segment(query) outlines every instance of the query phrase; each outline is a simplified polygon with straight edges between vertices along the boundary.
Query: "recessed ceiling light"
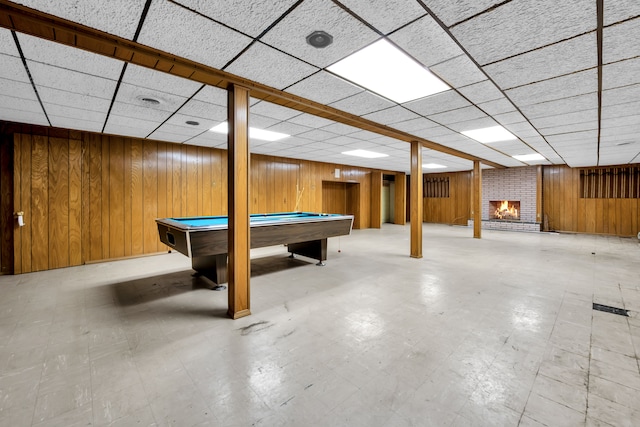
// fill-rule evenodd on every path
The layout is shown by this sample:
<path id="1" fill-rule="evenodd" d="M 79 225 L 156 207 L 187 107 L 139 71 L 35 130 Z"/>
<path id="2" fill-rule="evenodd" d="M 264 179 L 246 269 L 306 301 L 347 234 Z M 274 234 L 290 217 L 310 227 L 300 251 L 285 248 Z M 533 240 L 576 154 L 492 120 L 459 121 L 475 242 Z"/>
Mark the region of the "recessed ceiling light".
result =
<path id="1" fill-rule="evenodd" d="M 433 74 L 425 67 L 393 45 L 384 38 L 345 58 L 326 69 L 352 82 L 398 103 L 404 103 L 450 89 L 450 87 Z"/>
<path id="2" fill-rule="evenodd" d="M 200 123 L 196 121 L 189 120 L 185 122 L 186 124 L 194 126 L 198 126 Z"/>
<path id="3" fill-rule="evenodd" d="M 375 158 L 388 157 L 388 155 L 386 154 L 369 151 L 360 149 L 356 149 L 358 150 L 354 150 L 342 152 L 342 154 L 360 157 L 369 158 Z"/>
<path id="4" fill-rule="evenodd" d="M 333 41 L 333 37 L 329 34 L 323 31 L 314 31 L 305 38 L 308 44 L 316 48 L 324 48 L 330 45 Z"/>
<path id="5" fill-rule="evenodd" d="M 150 105 L 156 105 L 160 104 L 160 101 L 157 99 L 149 97 L 140 97 L 142 98 L 138 98 L 144 103 Z"/>
<path id="6" fill-rule="evenodd" d="M 446 166 L 438 164 L 432 163 L 426 163 L 428 164 L 423 164 L 423 168 L 428 169 L 439 169 L 446 168 Z"/>
<path id="7" fill-rule="evenodd" d="M 518 138 L 503 127 L 498 125 L 496 126 L 472 130 L 464 131 L 461 132 L 462 134 L 479 142 L 484 143 L 489 143 L 510 140 L 514 140 Z"/>
<path id="8" fill-rule="evenodd" d="M 527 162 L 527 161 L 531 161 L 546 160 L 543 156 L 537 153 L 533 153 L 533 154 L 520 155 L 516 155 L 512 156 L 514 158 L 520 161 Z"/>
<path id="9" fill-rule="evenodd" d="M 249 137 L 255 139 L 267 141 L 271 142 L 280 140 L 289 137 L 290 135 L 278 132 L 270 131 L 249 127 Z M 210 131 L 223 134 L 228 134 L 228 126 L 227 122 L 223 122 L 211 128 Z"/>

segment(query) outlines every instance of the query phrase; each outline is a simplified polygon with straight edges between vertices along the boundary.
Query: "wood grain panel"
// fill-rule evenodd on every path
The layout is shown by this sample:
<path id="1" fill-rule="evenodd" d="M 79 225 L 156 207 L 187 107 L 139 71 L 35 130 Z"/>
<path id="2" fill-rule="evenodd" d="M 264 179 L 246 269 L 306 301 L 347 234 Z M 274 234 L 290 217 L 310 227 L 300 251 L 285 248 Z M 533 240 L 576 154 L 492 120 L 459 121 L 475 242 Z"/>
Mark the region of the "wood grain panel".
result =
<path id="1" fill-rule="evenodd" d="M 81 173 L 82 177 L 81 188 L 81 205 L 82 209 L 81 222 L 81 248 L 82 254 L 80 263 L 84 263 L 91 259 L 91 246 L 90 241 L 91 233 L 90 224 L 91 178 L 90 163 L 91 165 L 90 146 L 87 137 L 81 139 L 82 161 Z"/>
<path id="2" fill-rule="evenodd" d="M 76 266 L 82 264 L 82 163 L 83 159 L 82 154 L 82 141 L 79 139 L 69 139 L 68 143 L 69 157 L 69 171 L 68 176 L 69 190 L 69 194 L 68 198 L 69 202 L 68 224 L 69 232 L 69 265 Z"/>
<path id="3" fill-rule="evenodd" d="M 116 258 L 125 256 L 124 245 L 125 224 L 124 217 L 124 186 L 125 166 L 124 149 L 124 141 L 122 137 L 111 137 L 109 143 L 109 191 L 108 209 L 109 217 L 109 258 Z"/>
<path id="4" fill-rule="evenodd" d="M 198 184 L 199 179 L 198 174 L 199 164 L 198 151 L 198 147 L 194 146 L 185 146 L 185 164 L 187 173 L 185 184 L 187 185 L 182 187 L 186 190 L 186 198 L 184 199 L 186 206 L 186 216 L 197 216 L 199 211 L 198 206 L 198 195 L 199 191 Z"/>
<path id="5" fill-rule="evenodd" d="M 69 149 L 68 140 L 50 137 L 48 141 L 49 159 L 48 189 L 49 233 L 48 239 L 49 259 L 48 269 L 69 266 Z"/>
<path id="6" fill-rule="evenodd" d="M 92 261 L 106 259 L 108 255 L 103 253 L 102 236 L 102 143 L 100 135 L 90 134 L 84 138 L 89 141 L 89 148 L 90 152 L 89 159 L 90 178 L 89 225 L 89 235 L 87 236 L 90 248 L 90 257 L 87 261 Z"/>
<path id="7" fill-rule="evenodd" d="M 48 187 L 49 168 L 48 137 L 35 134 L 32 141 L 32 149 L 31 158 L 32 164 L 31 173 L 32 191 L 31 204 L 30 208 L 32 213 L 32 271 L 40 271 L 49 269 L 49 241 L 48 243 L 49 231 L 48 204 L 49 202 Z"/>
<path id="8" fill-rule="evenodd" d="M 132 180 L 132 168 L 131 145 L 131 138 L 123 138 L 123 216 L 124 226 L 123 230 L 124 234 L 123 239 L 123 252 L 125 257 L 132 255 L 132 201 L 132 188 L 131 184 Z"/>
<path id="9" fill-rule="evenodd" d="M 22 152 L 21 135 L 0 135 L 0 193 L 2 197 L 0 201 L 0 272 L 7 274 L 22 274 L 22 256 L 14 254 L 13 247 L 20 248 L 22 244 L 22 227 L 15 227 L 12 220 L 14 212 L 25 211 L 22 207 Z M 13 151 L 10 145 L 13 141 Z M 13 201 L 9 204 L 12 195 Z"/>
<path id="10" fill-rule="evenodd" d="M 101 231 L 102 237 L 102 251 L 104 259 L 112 258 L 110 251 L 110 218 L 109 213 L 110 207 L 109 203 L 110 199 L 109 183 L 110 165 L 110 150 L 109 137 L 103 134 L 102 139 L 102 158 L 101 156 L 102 168 L 101 170 L 102 174 L 101 180 L 102 190 L 101 198 L 102 197 L 101 205 L 102 209 L 102 227 Z"/>
<path id="11" fill-rule="evenodd" d="M 143 144 L 143 243 L 144 253 L 151 253 L 159 251 L 161 246 L 157 234 L 157 227 L 155 223 L 157 216 L 157 193 L 158 189 L 157 184 L 158 168 L 157 159 L 157 143 L 152 141 L 145 141 Z"/>
<path id="12" fill-rule="evenodd" d="M 0 134 L 0 272 L 8 274 L 13 273 L 17 267 L 21 269 L 21 260 L 16 260 L 14 256 L 14 244 L 21 241 L 15 226 L 16 220 L 13 214 L 16 210 L 14 208 L 16 196 L 20 201 L 20 195 L 14 193 L 14 189 L 19 191 L 19 182 L 14 184 L 14 177 L 13 170 L 16 165 L 20 169 L 20 165 L 14 158 L 15 155 L 20 156 L 20 141 L 14 139 L 13 135 L 7 134 L 4 135 Z"/>
<path id="13" fill-rule="evenodd" d="M 138 139 L 132 139 L 131 144 L 131 180 L 130 184 L 131 190 L 131 255 L 139 255 L 144 253 L 143 235 L 144 221 L 143 217 L 144 213 L 143 182 L 143 141 Z"/>

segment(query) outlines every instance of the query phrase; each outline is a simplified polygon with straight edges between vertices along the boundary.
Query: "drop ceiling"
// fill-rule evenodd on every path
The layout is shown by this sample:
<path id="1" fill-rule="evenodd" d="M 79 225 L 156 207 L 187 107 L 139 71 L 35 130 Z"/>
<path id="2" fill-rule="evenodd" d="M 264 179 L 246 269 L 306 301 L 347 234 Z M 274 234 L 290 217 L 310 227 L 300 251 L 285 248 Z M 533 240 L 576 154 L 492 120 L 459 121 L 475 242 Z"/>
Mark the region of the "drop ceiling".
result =
<path id="1" fill-rule="evenodd" d="M 0 0 L 0 5 L 19 4 L 301 97 L 504 167 L 516 167 L 531 164 L 566 164 L 572 167 L 640 163 L 640 3 L 636 0 L 603 0 L 601 12 L 594 0 L 509 0 L 390 0 L 256 0 L 252 1 L 160 0 L 61 0 L 54 2 Z M 226 136 L 207 130 L 226 119 L 226 92 L 222 89 L 0 27 L 0 120 L 74 129 L 226 149 Z M 252 97 L 250 125 L 292 135 L 277 142 L 251 140 L 250 149 L 255 153 L 406 172 L 411 168 L 408 142 Z M 328 66 L 384 37 L 450 85 L 452 89 L 401 105 L 328 72 Z M 502 125 L 518 139 L 485 145 L 460 134 L 464 130 Z M 436 163 L 448 167 L 437 171 L 470 170 L 473 161 L 425 148 L 424 163 Z M 319 49 L 306 44 L 306 35 L 320 29 L 334 36 L 332 45 Z M 357 148 L 389 155 L 383 158 L 363 159 L 340 154 Z M 524 163 L 511 156 L 539 152 L 546 160 Z M 598 55 L 598 42 L 601 37 L 603 54 Z"/>

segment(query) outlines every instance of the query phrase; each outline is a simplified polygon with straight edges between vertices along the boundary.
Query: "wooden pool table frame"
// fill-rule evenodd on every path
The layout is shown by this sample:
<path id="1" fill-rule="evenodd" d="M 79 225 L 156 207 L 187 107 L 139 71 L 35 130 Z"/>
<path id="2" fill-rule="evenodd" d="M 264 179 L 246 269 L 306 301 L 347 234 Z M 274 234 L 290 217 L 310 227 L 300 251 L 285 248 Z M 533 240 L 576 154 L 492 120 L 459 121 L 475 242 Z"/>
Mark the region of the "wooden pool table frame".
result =
<path id="1" fill-rule="evenodd" d="M 303 213 L 310 216 L 258 221 L 250 223 L 250 240 L 252 249 L 283 244 L 292 255 L 297 254 L 319 260 L 318 265 L 323 265 L 327 257 L 327 238 L 350 234 L 353 222 L 353 215 L 332 215 Z M 191 258 L 193 269 L 219 285 L 227 282 L 228 226 L 224 224 L 196 226 L 188 226 L 183 222 L 189 218 L 165 218 L 156 219 L 160 240 L 166 245 Z M 257 214 L 250 217 L 266 216 L 270 214 Z M 274 218 L 283 214 L 273 214 Z"/>

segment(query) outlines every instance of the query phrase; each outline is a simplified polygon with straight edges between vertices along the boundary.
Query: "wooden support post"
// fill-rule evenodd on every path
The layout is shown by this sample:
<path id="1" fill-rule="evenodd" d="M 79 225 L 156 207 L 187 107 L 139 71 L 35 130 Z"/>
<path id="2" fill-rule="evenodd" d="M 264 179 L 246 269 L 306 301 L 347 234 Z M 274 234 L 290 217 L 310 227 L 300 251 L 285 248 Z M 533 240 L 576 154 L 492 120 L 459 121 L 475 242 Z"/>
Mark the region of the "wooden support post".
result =
<path id="1" fill-rule="evenodd" d="M 228 231 L 228 315 L 234 319 L 250 315 L 250 234 L 249 211 L 249 141 L 248 134 L 249 112 L 249 89 L 231 84 L 228 90 Z"/>
<path id="2" fill-rule="evenodd" d="M 473 208 L 474 230 L 474 238 L 481 239 L 482 217 L 482 174 L 481 165 L 480 161 L 474 161 L 473 174 Z"/>
<path id="3" fill-rule="evenodd" d="M 410 239 L 411 251 L 410 256 L 414 258 L 422 258 L 422 235 L 423 213 L 423 184 L 422 161 L 422 144 L 417 141 L 411 141 L 411 162 L 410 189 L 411 193 L 410 200 L 410 219 L 411 235 Z"/>

